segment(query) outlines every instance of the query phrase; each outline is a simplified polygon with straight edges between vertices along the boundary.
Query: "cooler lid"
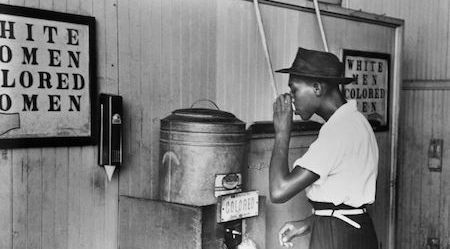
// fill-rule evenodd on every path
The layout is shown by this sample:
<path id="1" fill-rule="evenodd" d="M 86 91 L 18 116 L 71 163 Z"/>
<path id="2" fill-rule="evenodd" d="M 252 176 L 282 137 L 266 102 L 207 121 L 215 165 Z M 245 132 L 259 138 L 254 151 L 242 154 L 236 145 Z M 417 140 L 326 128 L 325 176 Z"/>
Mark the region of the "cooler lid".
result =
<path id="1" fill-rule="evenodd" d="M 185 109 L 180 109 L 173 111 L 171 115 L 165 118 L 165 120 L 187 122 L 216 123 L 243 123 L 242 121 L 236 118 L 236 116 L 231 113 L 225 111 L 203 108 L 187 108 Z"/>

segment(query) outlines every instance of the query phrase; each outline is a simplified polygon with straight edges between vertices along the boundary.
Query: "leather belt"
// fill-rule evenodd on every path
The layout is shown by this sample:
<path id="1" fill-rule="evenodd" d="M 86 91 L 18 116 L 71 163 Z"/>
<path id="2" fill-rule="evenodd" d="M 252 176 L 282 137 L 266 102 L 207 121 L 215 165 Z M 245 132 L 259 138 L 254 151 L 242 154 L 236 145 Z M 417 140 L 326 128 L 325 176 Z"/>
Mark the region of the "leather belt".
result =
<path id="1" fill-rule="evenodd" d="M 320 210 L 314 210 L 313 208 L 313 214 L 320 216 L 330 216 L 335 217 L 351 225 L 356 228 L 361 228 L 360 224 L 359 224 L 346 216 L 347 215 L 354 215 L 363 214 L 367 212 L 366 208 L 363 208 L 359 209 L 340 209 L 334 210 L 330 209 Z"/>

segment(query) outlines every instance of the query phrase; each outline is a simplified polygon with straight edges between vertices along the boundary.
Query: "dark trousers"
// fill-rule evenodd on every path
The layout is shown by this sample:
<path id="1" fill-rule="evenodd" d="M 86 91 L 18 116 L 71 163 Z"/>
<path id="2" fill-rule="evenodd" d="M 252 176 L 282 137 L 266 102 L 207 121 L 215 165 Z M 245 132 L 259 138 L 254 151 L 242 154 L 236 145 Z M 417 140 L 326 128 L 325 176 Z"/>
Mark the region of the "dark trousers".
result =
<path id="1" fill-rule="evenodd" d="M 346 216 L 362 226 L 358 229 L 342 220 L 335 217 L 325 216 L 315 216 L 313 221 L 310 245 L 310 249 L 378 249 L 378 242 L 371 217 L 366 213 L 363 214 Z M 335 206 L 331 203 L 325 203 L 311 202 L 315 210 L 326 209 L 354 209 L 354 207 L 343 205 Z"/>

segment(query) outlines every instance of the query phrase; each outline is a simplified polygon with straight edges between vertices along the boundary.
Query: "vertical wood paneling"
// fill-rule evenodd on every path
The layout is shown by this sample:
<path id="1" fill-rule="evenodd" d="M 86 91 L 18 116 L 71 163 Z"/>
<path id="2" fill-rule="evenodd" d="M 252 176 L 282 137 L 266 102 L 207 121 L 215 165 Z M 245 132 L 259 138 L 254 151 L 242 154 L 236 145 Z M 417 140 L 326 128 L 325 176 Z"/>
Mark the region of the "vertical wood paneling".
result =
<path id="1" fill-rule="evenodd" d="M 180 0 L 127 1 L 123 0 L 0 0 L 4 3 L 93 16 L 97 19 L 97 80 L 99 92 L 121 94 L 124 99 L 125 121 L 124 164 L 120 171 L 120 185 L 117 171 L 111 183 L 106 181 L 103 169 L 96 165 L 97 155 L 96 146 L 5 150 L 0 161 L 0 241 L 0 248 L 118 248 L 118 193 L 137 197 L 156 198 L 158 194 L 159 140 L 159 121 L 175 109 L 188 107 L 198 98 L 208 98 L 217 101 L 220 107 L 235 114 L 246 122 L 271 119 L 272 92 L 268 84 L 268 75 L 251 3 L 238 0 L 217 1 L 203 0 L 184 1 Z M 299 45 L 320 50 L 322 46 L 314 15 L 262 5 L 261 9 L 274 69 L 290 66 Z M 327 17 L 324 22 L 332 51 L 336 53 L 343 47 L 391 52 L 389 42 L 393 32 L 367 24 L 349 23 Z M 276 78 L 280 92 L 287 91 L 287 76 L 278 74 Z M 152 241 L 145 239 L 136 243 L 149 245 Z M 150 227 L 141 227 L 143 231 L 148 231 Z M 389 5 L 384 2 L 381 9 Z M 373 41 L 367 43 L 367 36 Z M 448 188 L 441 183 L 441 189 Z"/>
<path id="2" fill-rule="evenodd" d="M 80 4 L 80 0 L 67 0 L 66 11 L 69 13 L 79 14 L 80 10 L 79 11 Z"/>
<path id="3" fill-rule="evenodd" d="M 428 171 L 428 160 L 427 155 L 430 138 L 444 138 L 444 144 L 448 137 L 446 130 L 446 119 L 444 114 L 448 112 L 447 104 L 449 97 L 448 91 L 441 92 L 436 90 L 428 91 L 405 91 L 404 98 L 404 103 L 412 108 L 401 117 L 404 124 L 401 135 L 402 147 L 399 180 L 399 216 L 397 245 L 401 248 L 420 248 L 425 246 L 427 237 L 441 237 L 441 245 L 448 245 L 448 221 L 447 184 L 448 180 L 444 176 L 449 173 L 446 161 L 448 149 L 444 145 L 443 166 L 442 173 Z"/>
<path id="4" fill-rule="evenodd" d="M 427 237 L 440 237 L 440 228 L 439 224 L 440 222 L 439 217 L 440 217 L 441 181 L 441 173 L 433 172 L 428 171 L 427 179 L 429 184 L 425 190 L 428 192 L 428 198 L 423 199 L 423 203 L 425 203 L 424 215 L 424 219 L 428 221 L 425 227 L 427 228 Z M 430 120 L 426 123 L 432 126 L 432 130 L 429 138 L 442 138 L 443 133 L 441 129 L 442 125 L 441 119 L 442 115 L 441 111 L 442 109 L 442 92 L 436 90 L 432 90 L 430 98 L 432 101 L 432 105 L 430 109 L 432 109 L 432 115 Z"/>
<path id="5" fill-rule="evenodd" d="M 61 12 L 66 12 L 67 10 L 67 1 L 71 1 L 69 0 L 63 0 L 57 1 L 59 0 L 53 0 L 53 10 Z"/>
<path id="6" fill-rule="evenodd" d="M 401 139 L 405 136 L 405 128 L 406 130 L 410 122 L 404 117 L 407 117 L 407 112 L 413 108 L 400 112 L 400 120 L 403 120 L 403 125 L 399 129 L 399 147 L 398 156 L 399 154 L 398 163 L 400 165 L 404 165 L 407 161 L 405 157 L 405 149 L 407 145 L 405 141 Z M 402 209 L 406 211 L 406 194 L 404 188 L 398 187 L 397 190 L 397 211 Z M 396 237 L 405 237 L 405 230 L 397 229 L 400 227 L 405 226 L 407 221 L 404 219 L 404 215 L 397 215 L 396 228 Z M 397 176 L 397 185 L 400 186 L 405 185 L 404 180 L 404 176 L 412 170 L 405 171 L 405 167 L 398 167 Z M 401 107 L 412 103 L 407 102 L 412 98 L 406 98 L 407 93 L 405 92 L 401 101 Z M 406 243 L 403 241 L 399 241 L 398 238 L 395 242 L 395 248 L 402 248 L 402 243 Z"/>
<path id="7" fill-rule="evenodd" d="M 92 16 L 94 14 L 93 9 L 93 4 L 92 0 L 80 0 L 79 7 L 79 14 L 82 15 L 90 15 Z"/>
<path id="8" fill-rule="evenodd" d="M 118 43 L 119 61 L 119 92 L 124 98 L 125 118 L 124 131 L 125 144 L 124 166 L 120 174 L 120 194 L 138 197 L 153 198 L 158 197 L 159 139 L 159 121 L 175 109 L 190 107 L 195 100 L 202 98 L 209 98 L 215 101 L 215 78 L 216 62 L 215 55 L 210 53 L 215 46 L 215 38 L 210 37 L 216 27 L 216 6 L 214 1 L 201 0 L 191 1 L 153 1 L 119 1 L 118 24 L 119 39 Z"/>
<path id="9" fill-rule="evenodd" d="M 415 155 L 415 160 L 411 163 L 414 168 L 414 173 L 410 179 L 410 187 L 414 189 L 414 191 L 411 191 L 411 199 L 409 205 L 411 210 L 409 219 L 410 218 L 413 224 L 417 225 L 410 230 L 409 237 L 409 248 L 413 248 L 417 246 L 423 245 L 420 228 L 421 228 L 421 215 L 422 206 L 418 205 L 421 201 L 422 188 L 421 187 L 423 184 L 422 174 L 424 165 L 424 157 L 420 155 L 422 155 L 426 152 L 424 144 L 425 140 L 423 132 L 417 132 L 417 138 L 414 144 L 415 149 L 413 152 Z M 425 101 L 423 92 L 415 92 L 413 95 L 416 104 L 415 108 L 416 112 L 413 112 L 413 122 L 416 124 L 413 124 L 413 129 L 417 129 L 417 131 L 421 131 L 424 130 L 424 120 L 420 114 L 423 114 L 425 110 Z"/>
<path id="10" fill-rule="evenodd" d="M 182 106 L 189 106 L 192 102 L 190 94 L 188 94 L 191 86 L 187 82 L 191 83 L 191 75 L 192 71 L 191 70 L 192 66 L 190 63 L 190 54 L 189 45 L 190 37 L 191 33 L 189 32 L 190 22 L 190 11 L 189 4 L 185 1 L 181 1 L 181 13 L 180 18 L 181 30 L 180 28 L 181 34 L 181 41 L 180 45 L 182 45 L 177 49 L 180 49 L 181 75 L 181 82 L 180 86 L 181 90 L 181 102 Z"/>
<path id="11" fill-rule="evenodd" d="M 25 2 L 27 1 L 23 0 L 9 0 L 9 4 L 11 5 L 24 6 L 25 6 Z"/>
<path id="12" fill-rule="evenodd" d="M 450 96 L 448 91 L 429 90 L 431 91 L 414 90 L 405 92 L 403 96 L 405 105 L 410 106 L 401 117 L 403 125 L 400 139 L 402 147 L 399 164 L 399 200 L 398 211 L 397 244 L 399 248 L 421 248 L 425 246 L 428 237 L 440 237 L 442 247 L 449 245 L 448 236 L 449 232 L 448 223 L 449 218 L 448 203 L 448 174 L 449 168 L 447 163 L 449 150 L 445 145 L 449 138 L 447 124 L 448 103 Z M 428 171 L 428 147 L 431 138 L 444 138 L 442 173 Z"/>
<path id="13" fill-rule="evenodd" d="M 69 229 L 69 216 L 68 212 L 69 208 L 69 187 L 68 183 L 69 179 L 69 165 L 68 161 L 69 155 L 69 148 L 56 148 L 54 152 L 58 155 L 55 160 L 55 186 L 55 203 L 53 208 L 54 212 L 54 231 L 49 231 L 49 237 L 53 237 L 55 240 L 54 248 L 66 248 L 68 243 Z"/>
<path id="14" fill-rule="evenodd" d="M 93 147 L 81 147 L 81 158 L 85 158 L 79 168 L 79 170 L 83 173 L 81 177 L 79 177 L 79 200 L 80 210 L 79 217 L 80 221 L 79 230 L 79 234 L 80 242 L 79 240 L 77 248 L 84 249 L 88 249 L 93 247 L 93 244 L 95 231 L 93 230 L 95 222 L 104 222 L 104 217 L 92 217 L 92 210 L 99 208 L 105 208 L 102 206 L 98 207 L 94 206 L 93 197 L 93 190 L 95 186 L 92 178 L 92 174 L 97 168 L 94 153 Z"/>
<path id="15" fill-rule="evenodd" d="M 12 229 L 13 225 L 12 206 L 12 166 L 12 150 L 0 150 L 0 209 L 0 232 L 0 248 L 12 248 Z"/>
<path id="16" fill-rule="evenodd" d="M 404 105 L 400 121 L 401 133 L 400 141 L 399 180 L 397 242 L 398 248 L 425 248 L 427 237 L 440 237 L 441 248 L 446 248 L 450 246 L 449 236 L 450 232 L 448 224 L 450 220 L 448 196 L 450 192 L 449 185 L 448 149 L 446 145 L 450 138 L 448 134 L 449 91 L 435 90 L 412 90 L 404 91 L 402 96 Z M 403 77 L 412 81 L 421 80 L 426 84 L 431 84 L 435 80 L 448 80 L 450 76 L 448 65 L 450 58 L 449 49 L 450 45 L 449 36 L 450 31 L 449 14 L 450 8 L 449 1 L 439 0 L 432 4 L 424 1 L 372 1 L 369 6 L 365 0 L 348 0 L 350 7 L 356 9 L 394 16 L 405 20 L 405 43 L 403 65 Z M 428 171 L 428 147 L 431 138 L 444 138 L 443 162 L 443 168 L 441 173 Z"/>
<path id="17" fill-rule="evenodd" d="M 217 75 L 217 99 L 220 106 L 224 109 L 233 113 L 249 124 L 255 121 L 272 120 L 272 106 L 273 94 L 269 84 L 269 76 L 254 14 L 252 3 L 247 1 L 231 0 L 229 1 L 220 1 L 218 9 L 218 25 L 217 54 L 218 58 Z M 306 13 L 265 5 L 260 5 L 261 12 L 266 34 L 268 46 L 274 70 L 290 66 L 299 46 L 312 49 L 324 50 L 314 14 Z M 339 55 L 341 48 L 349 48 L 363 50 L 393 53 L 392 43 L 394 36 L 394 29 L 329 17 L 323 17 L 324 24 L 327 34 L 328 43 L 331 51 Z M 287 81 L 289 76 L 275 73 L 279 94 L 288 91 Z M 251 61 L 250 70 L 245 70 L 247 61 Z M 247 44 L 253 45 L 251 51 L 247 51 Z M 316 116 L 315 120 L 322 120 Z M 249 25 L 248 29 L 243 27 Z M 341 34 L 345 32 L 345 37 Z"/>
<path id="18" fill-rule="evenodd" d="M 414 58 L 415 65 L 414 63 L 416 73 L 414 78 L 426 78 L 426 72 L 427 72 L 426 68 L 430 66 L 427 62 L 428 58 L 426 57 L 427 53 L 426 54 L 427 46 L 421 46 L 428 43 L 427 33 L 428 29 L 425 27 L 429 26 L 427 24 L 430 14 L 424 15 L 416 22 L 417 28 L 417 39 L 416 50 L 417 48 L 416 56 L 418 57 Z M 426 13 L 430 13 L 427 10 L 429 5 L 425 2 L 420 2 L 420 9 Z"/>
<path id="19" fill-rule="evenodd" d="M 448 47 L 449 35 L 448 29 L 450 28 L 450 25 L 446 28 L 441 27 L 441 25 L 435 25 L 435 28 L 439 30 L 437 31 L 439 35 L 438 39 L 442 41 L 448 41 L 446 42 L 441 42 L 438 47 L 437 51 L 448 51 Z M 449 22 L 449 16 L 448 14 L 450 9 L 450 5 L 449 1 L 444 0 L 440 0 L 438 9 L 439 13 L 438 18 L 438 22 L 442 22 L 444 24 Z M 439 73 L 437 78 L 440 79 L 444 78 L 448 78 L 446 74 L 447 72 L 448 59 L 448 55 L 443 57 L 443 54 L 438 53 L 437 56 L 439 59 L 439 64 L 438 71 Z"/>
<path id="20" fill-rule="evenodd" d="M 140 91 L 141 84 L 140 77 L 140 41 L 141 31 L 139 28 L 139 22 L 140 14 L 139 1 L 119 1 L 118 18 L 118 31 L 120 34 L 118 39 L 119 61 L 119 92 L 127 101 L 123 101 L 123 107 L 127 112 L 128 115 L 124 115 L 124 167 L 122 168 L 120 177 L 128 180 L 120 181 L 120 192 L 127 182 L 126 193 L 132 192 L 136 189 L 139 189 L 140 180 L 132 180 L 140 178 L 139 169 L 139 139 L 141 135 L 140 117 L 142 113 L 139 108 L 139 101 L 141 96 Z M 126 84 L 132 84 L 132 87 Z M 133 99 L 138 101 L 129 101 Z"/>
<path id="21" fill-rule="evenodd" d="M 12 160 L 12 171 L 13 169 L 12 181 L 13 185 L 12 190 L 12 195 L 13 203 L 12 207 L 13 215 L 13 228 L 12 232 L 13 242 L 12 248 L 26 248 L 27 244 L 27 212 L 28 200 L 27 196 L 28 172 L 27 151 L 24 149 L 18 149 L 13 151 Z"/>
<path id="22" fill-rule="evenodd" d="M 450 180 L 450 168 L 448 163 L 447 163 L 450 159 L 450 132 L 448 132 L 448 125 L 450 122 L 450 108 L 448 108 L 450 105 L 450 96 L 448 92 L 444 92 L 442 104 L 442 126 L 440 127 L 443 133 L 444 140 L 443 153 L 443 167 L 441 175 L 441 184 L 440 188 L 441 193 L 440 204 L 440 227 L 441 245 L 450 245 Z"/>
<path id="23" fill-rule="evenodd" d="M 163 7 L 159 4 L 149 1 L 144 1 L 140 7 L 143 9 L 150 9 L 150 14 L 141 13 L 141 23 L 150 23 L 150 28 L 143 24 L 142 36 L 140 41 L 140 45 L 144 58 L 142 59 L 140 72 L 141 84 L 140 88 L 141 94 L 142 117 L 141 124 L 141 147 L 139 166 L 140 181 L 142 185 L 140 192 L 142 192 L 142 196 L 154 196 L 155 187 L 155 175 L 158 175 L 158 171 L 153 167 L 149 167 L 148 162 L 154 163 L 151 159 L 156 156 L 153 143 L 156 134 L 154 130 L 146 128 L 146 124 L 152 124 L 152 116 L 154 112 L 150 112 L 146 111 L 146 106 L 156 106 L 151 102 L 156 96 L 150 93 L 158 93 L 162 95 L 168 96 L 165 91 L 170 90 L 167 86 L 163 91 L 159 91 L 153 88 L 159 84 L 162 73 L 161 69 L 163 69 L 161 57 L 165 52 L 162 48 L 159 52 L 148 48 L 157 47 L 162 47 L 162 35 L 163 29 L 160 28 L 162 21 L 162 11 Z M 150 32 L 145 32 L 145 29 L 153 30 Z M 164 105 L 167 103 L 163 102 L 160 104 Z M 144 184 L 147 182 L 151 184 Z"/>
<path id="24" fill-rule="evenodd" d="M 353 0 L 348 0 L 350 9 L 356 9 L 379 14 L 384 14 L 405 20 L 405 56 L 403 61 L 404 65 L 404 79 L 448 79 L 450 75 L 446 66 L 450 58 L 448 36 L 450 27 L 449 22 L 449 2 L 446 0 L 440 0 L 436 1 L 431 4 L 425 1 L 409 1 L 405 0 L 399 1 L 391 1 L 387 0 L 379 1 Z"/>
<path id="25" fill-rule="evenodd" d="M 445 55 L 447 56 L 443 56 L 444 54 L 443 52 L 442 56 L 445 58 L 443 60 L 445 64 L 442 66 L 445 66 L 445 73 L 444 75 L 446 79 L 450 78 L 450 69 L 449 71 L 447 67 L 450 63 L 450 54 L 448 50 L 449 47 L 450 49 L 450 25 L 446 25 L 446 28 L 443 27 L 442 30 L 443 33 L 446 33 L 446 39 L 447 43 L 444 43 L 444 48 L 447 48 L 447 52 Z M 443 10 L 445 13 L 449 13 L 450 11 L 450 3 L 447 2 L 447 8 Z M 444 15 L 447 17 L 447 21 L 444 23 L 449 23 L 449 19 L 448 15 Z"/>
<path id="26" fill-rule="evenodd" d="M 246 79 L 247 85 L 248 85 L 246 94 L 244 95 L 247 100 L 247 105 L 248 114 L 245 120 L 256 120 L 258 108 L 256 101 L 257 99 L 250 97 L 255 94 L 256 91 L 260 89 L 260 85 L 265 83 L 258 80 L 258 68 L 256 67 L 257 63 L 257 55 L 261 53 L 256 52 L 261 50 L 261 46 L 254 44 L 258 36 L 257 27 L 253 15 L 247 14 L 246 16 L 247 18 L 246 23 L 248 24 L 247 41 L 247 46 L 249 47 L 247 72 L 248 72 Z M 218 79 L 218 85 L 223 84 L 223 79 Z M 218 93 L 218 98 L 220 96 Z M 220 31 L 217 32 L 220 34 Z M 220 57 L 220 54 L 217 55 Z"/>
<path id="27" fill-rule="evenodd" d="M 248 40 L 249 33 L 251 32 L 250 27 L 250 23 L 248 15 L 243 15 L 239 18 L 241 18 L 241 33 L 243 34 L 240 38 L 240 42 L 242 45 L 242 52 L 240 53 L 241 67 L 240 66 L 241 73 L 240 78 L 247 84 L 241 84 L 239 90 L 240 94 L 240 98 L 244 100 L 248 98 L 248 94 L 250 90 L 250 80 L 248 76 L 249 74 L 249 62 L 250 60 L 248 56 L 251 48 L 250 44 Z M 249 109 L 250 105 L 245 102 L 243 104 L 241 103 L 243 111 L 246 114 L 242 118 L 247 120 L 250 113 Z"/>
<path id="28" fill-rule="evenodd" d="M 0 178 L 2 182 L 2 189 L 0 193 L 0 200 L 8 192 L 9 201 L 0 201 L 1 216 L 0 248 L 40 248 L 50 249 L 67 248 L 117 248 L 118 190 L 118 183 L 117 178 L 106 187 L 107 182 L 103 169 L 96 165 L 96 147 L 91 146 L 73 147 L 14 149 L 2 151 L 2 159 L 0 163 Z M 117 16 L 113 0 L 98 1 L 86 0 L 38 0 L 26 1 L 15 0 L 1 2 L 16 5 L 93 16 L 97 19 L 98 89 L 104 91 L 113 93 L 117 91 L 117 56 L 117 28 Z"/>
<path id="29" fill-rule="evenodd" d="M 410 155 L 411 159 L 407 165 L 409 166 L 410 170 L 406 170 L 407 172 L 411 172 L 409 178 L 405 179 L 405 184 L 406 191 L 403 191 L 404 195 L 400 195 L 399 204 L 404 202 L 400 199 L 404 196 L 408 196 L 407 204 L 405 209 L 408 210 L 409 216 L 404 216 L 406 219 L 406 225 L 410 222 L 412 229 L 404 229 L 406 232 L 406 247 L 400 247 L 403 248 L 410 248 L 419 241 L 418 235 L 419 237 L 418 229 L 420 226 L 420 215 L 411 215 L 415 213 L 420 213 L 420 205 L 415 204 L 420 202 L 421 184 L 422 180 L 421 175 L 421 166 L 416 164 L 420 159 L 420 146 L 421 142 L 419 133 L 413 135 L 411 145 L 405 148 L 405 155 Z M 423 107 L 423 99 L 420 99 L 416 92 L 411 92 L 411 99 L 410 103 L 412 104 L 411 112 L 409 114 L 411 118 L 409 125 L 408 130 L 419 129 L 422 127 L 422 122 L 416 122 L 417 116 L 415 113 L 422 113 L 421 107 Z M 408 154 L 410 153 L 406 148 L 416 148 L 412 150 L 418 153 Z M 399 214 L 403 217 L 403 210 L 399 208 Z M 401 189 L 402 185 L 398 187 Z"/>
<path id="30" fill-rule="evenodd" d="M 271 113 L 266 112 L 271 110 L 273 94 L 269 84 L 269 75 L 266 68 L 266 64 L 253 10 L 251 3 L 240 1 L 220 1 L 218 9 L 218 25 L 217 54 L 218 58 L 217 85 L 217 96 L 219 105 L 224 109 L 233 113 L 249 123 L 256 120 L 271 119 Z M 260 5 L 266 36 L 276 40 L 268 39 L 268 46 L 273 66 L 288 66 L 278 61 L 284 61 L 283 55 L 287 53 L 292 57 L 292 51 L 296 51 L 297 27 L 289 25 L 289 32 L 284 33 L 284 28 L 288 23 L 297 20 L 298 13 L 291 11 Z M 287 77 L 276 75 L 277 87 L 280 93 L 287 90 Z"/>
<path id="31" fill-rule="evenodd" d="M 81 188 L 80 183 L 82 175 L 81 172 L 81 163 L 79 159 L 82 158 L 81 147 L 69 147 L 68 168 L 68 196 L 69 194 L 68 205 L 68 249 L 74 249 L 78 247 L 80 242 L 81 242 L 80 238 L 81 216 L 80 214 L 82 206 L 80 202 L 81 198 L 80 194 Z"/>
<path id="32" fill-rule="evenodd" d="M 433 212 L 438 203 L 435 202 L 435 198 L 439 198 L 439 193 L 435 192 L 436 183 L 439 182 L 439 173 L 436 177 L 436 173 L 428 171 L 428 157 L 421 157 L 422 179 L 421 195 L 420 199 L 421 209 L 420 218 L 421 216 L 420 237 L 420 242 L 425 242 L 427 237 L 435 237 L 436 232 L 434 226 Z M 423 132 L 421 154 L 426 155 L 429 142 L 432 136 L 433 123 L 431 123 L 433 111 L 433 90 L 420 93 L 423 95 L 425 109 L 431 111 L 425 111 L 421 117 L 423 126 L 422 131 Z"/>
<path id="33" fill-rule="evenodd" d="M 56 192 L 57 188 L 56 183 L 56 148 L 46 148 L 41 151 L 43 155 L 41 165 L 42 163 L 42 176 L 42 229 L 42 239 L 41 243 L 43 248 L 56 249 L 55 244 L 56 239 L 55 236 L 55 216 L 56 196 Z"/>
<path id="34" fill-rule="evenodd" d="M 81 4 L 81 10 L 87 12 L 92 11 L 92 15 L 96 16 L 97 22 L 97 60 L 97 79 L 99 92 L 115 94 L 118 94 L 118 74 L 118 53 L 117 44 L 118 40 L 117 15 L 117 11 L 118 5 L 117 0 L 109 0 L 97 1 L 83 0 Z M 90 180 L 94 209 L 93 213 L 94 217 L 98 217 L 91 226 L 92 237 L 92 248 L 109 248 L 114 249 L 118 247 L 117 236 L 118 238 L 118 200 L 119 180 L 116 172 L 111 182 L 107 182 L 104 169 L 96 166 L 97 157 L 96 146 L 91 148 L 91 155 L 92 159 L 91 164 L 94 169 L 91 173 Z"/>

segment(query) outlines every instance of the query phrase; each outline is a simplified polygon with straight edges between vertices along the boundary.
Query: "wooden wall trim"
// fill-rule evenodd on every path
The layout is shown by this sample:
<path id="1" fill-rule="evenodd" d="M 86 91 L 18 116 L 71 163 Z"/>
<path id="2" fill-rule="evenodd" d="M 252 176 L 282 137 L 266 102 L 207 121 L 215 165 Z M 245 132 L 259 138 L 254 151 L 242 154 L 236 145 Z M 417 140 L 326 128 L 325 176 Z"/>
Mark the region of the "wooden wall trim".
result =
<path id="1" fill-rule="evenodd" d="M 345 19 L 358 22 L 367 23 L 390 27 L 394 28 L 404 25 L 404 20 L 391 17 L 364 12 L 360 10 L 355 10 L 343 8 L 342 7 L 329 4 L 320 4 L 321 15 Z M 303 5 L 296 5 L 279 1 L 269 0 L 259 0 L 259 3 L 273 6 L 296 10 L 311 13 L 316 13 L 312 2 L 307 2 Z M 243 0 L 246 1 L 252 2 L 252 0 Z"/>
<path id="2" fill-rule="evenodd" d="M 402 89 L 405 90 L 450 90 L 450 79 L 434 80 L 419 79 L 417 80 L 404 80 L 403 83 Z"/>
<path id="3" fill-rule="evenodd" d="M 396 27 L 395 40 L 395 52 L 393 60 L 393 70 L 392 99 L 392 111 L 390 136 L 391 140 L 390 147 L 390 176 L 389 199 L 389 221 L 388 242 L 387 249 L 395 249 L 396 214 L 397 198 L 397 170 L 398 154 L 399 120 L 400 102 L 401 94 L 400 96 L 402 81 L 402 63 L 403 53 L 402 55 L 404 40 L 404 26 Z"/>

